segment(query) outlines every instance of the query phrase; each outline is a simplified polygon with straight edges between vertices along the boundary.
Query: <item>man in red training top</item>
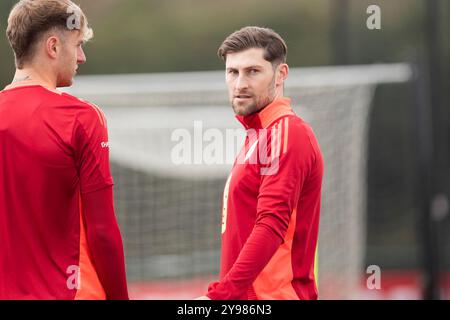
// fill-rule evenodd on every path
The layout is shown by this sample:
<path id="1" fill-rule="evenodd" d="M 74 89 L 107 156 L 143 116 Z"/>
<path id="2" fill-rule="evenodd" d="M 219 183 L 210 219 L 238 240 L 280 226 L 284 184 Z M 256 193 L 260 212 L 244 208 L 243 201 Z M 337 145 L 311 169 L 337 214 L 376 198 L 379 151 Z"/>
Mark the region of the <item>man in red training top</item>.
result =
<path id="1" fill-rule="evenodd" d="M 7 36 L 15 55 L 16 71 L 13 83 L 0 92 L 0 299 L 128 299 L 122 239 L 115 216 L 113 202 L 113 182 L 110 172 L 107 128 L 104 115 L 98 107 L 55 89 L 70 86 L 79 65 L 87 61 L 81 45 L 92 37 L 92 31 L 82 10 L 69 0 L 21 0 L 13 7 L 8 20 Z"/>
<path id="2" fill-rule="evenodd" d="M 323 169 L 323 161 L 320 149 L 313 132 L 309 125 L 296 115 L 290 107 L 291 101 L 284 96 L 284 85 L 289 69 L 286 63 L 287 48 L 283 39 L 271 29 L 255 27 L 246 27 L 228 36 L 219 49 L 218 54 L 226 62 L 226 81 L 232 106 L 238 119 L 247 130 L 246 141 L 234 164 L 225 187 L 223 205 L 221 269 L 219 282 L 210 284 L 207 295 L 198 299 L 226 300 L 231 299 L 290 299 L 317 299 L 318 295 L 314 271 L 314 264 L 318 235 Z"/>

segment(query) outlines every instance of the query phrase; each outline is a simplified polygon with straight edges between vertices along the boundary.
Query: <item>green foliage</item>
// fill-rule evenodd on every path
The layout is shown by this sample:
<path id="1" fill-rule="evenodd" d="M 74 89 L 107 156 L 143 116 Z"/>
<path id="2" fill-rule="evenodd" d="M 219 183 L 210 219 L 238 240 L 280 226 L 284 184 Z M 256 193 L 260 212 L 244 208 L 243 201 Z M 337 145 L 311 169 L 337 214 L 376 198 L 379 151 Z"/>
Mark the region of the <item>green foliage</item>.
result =
<path id="1" fill-rule="evenodd" d="M 285 38 L 289 47 L 288 61 L 291 67 L 333 64 L 336 39 L 332 39 L 334 29 L 343 27 L 335 23 L 336 0 L 230 0 L 226 1 L 196 0 L 79 0 L 95 32 L 94 40 L 85 46 L 88 62 L 78 70 L 83 74 L 160 72 L 219 69 L 223 67 L 216 55 L 217 48 L 228 34 L 246 25 L 270 26 Z M 379 255 L 375 249 L 368 252 L 368 260 L 379 262 L 386 254 L 385 247 L 407 246 L 414 241 L 416 205 L 413 195 L 413 186 L 416 182 L 412 117 L 413 93 L 409 94 L 396 89 L 387 93 L 378 94 L 371 119 L 369 170 L 368 221 L 371 226 L 368 236 L 369 248 L 382 248 Z M 350 64 L 408 61 L 419 52 L 425 52 L 425 0 L 346 0 L 349 6 L 347 44 Z M 13 56 L 5 37 L 8 12 L 16 0 L 0 0 L 0 89 L 11 80 L 14 70 Z M 441 0 L 442 7 L 443 53 L 443 73 L 446 77 L 447 97 L 449 102 L 450 62 L 450 2 Z M 366 26 L 367 8 L 370 4 L 380 5 L 382 14 L 382 30 L 368 30 Z"/>
<path id="2" fill-rule="evenodd" d="M 226 2 L 206 0 L 171 0 L 167 1 L 151 0 L 98 0 L 94 1 L 78 0 L 86 13 L 95 32 L 95 38 L 86 47 L 88 63 L 80 68 L 81 73 L 90 74 L 185 71 L 218 69 L 223 67 L 216 55 L 216 50 L 225 37 L 233 31 L 247 25 L 267 26 L 273 28 L 285 38 L 289 47 L 289 64 L 293 66 L 330 65 L 333 60 L 332 29 L 340 27 L 333 24 L 333 12 L 330 0 L 307 1 L 279 0 L 230 0 Z M 365 24 L 367 1 L 354 1 L 350 2 L 350 55 L 352 63 L 369 63 L 377 61 L 386 62 L 404 60 L 411 48 L 419 46 L 420 20 L 420 8 L 418 0 L 380 1 L 371 1 L 381 6 L 383 14 L 383 28 L 381 32 L 368 31 Z M 4 85 L 10 79 L 13 68 L 12 55 L 4 35 L 0 39 L 0 85 Z M 15 1 L 11 0 L 2 0 L 0 5 L 1 11 L 0 33 L 4 34 L 9 9 Z"/>

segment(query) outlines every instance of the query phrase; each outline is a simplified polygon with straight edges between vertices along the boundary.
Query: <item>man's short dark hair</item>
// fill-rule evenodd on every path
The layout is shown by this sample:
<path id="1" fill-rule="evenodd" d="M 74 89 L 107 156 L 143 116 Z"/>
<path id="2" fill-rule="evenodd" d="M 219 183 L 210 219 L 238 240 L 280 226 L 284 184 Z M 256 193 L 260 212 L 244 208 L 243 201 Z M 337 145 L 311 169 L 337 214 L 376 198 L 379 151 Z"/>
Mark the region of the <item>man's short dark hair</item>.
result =
<path id="1" fill-rule="evenodd" d="M 286 63 L 288 50 L 285 42 L 281 36 L 272 29 L 252 26 L 247 26 L 233 33 L 225 39 L 218 50 L 218 56 L 225 62 L 229 53 L 235 53 L 254 48 L 259 48 L 264 49 L 264 59 L 270 62 L 274 65 L 278 65 L 281 63 Z"/>

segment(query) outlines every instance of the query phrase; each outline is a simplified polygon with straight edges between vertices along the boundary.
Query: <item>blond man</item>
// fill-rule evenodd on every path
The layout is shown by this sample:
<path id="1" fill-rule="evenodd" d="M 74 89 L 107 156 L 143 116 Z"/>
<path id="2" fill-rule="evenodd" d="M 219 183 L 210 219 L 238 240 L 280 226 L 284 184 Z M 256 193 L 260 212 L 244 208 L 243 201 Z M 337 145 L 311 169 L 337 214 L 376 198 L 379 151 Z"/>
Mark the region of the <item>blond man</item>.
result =
<path id="1" fill-rule="evenodd" d="M 21 0 L 13 7 L 8 20 L 7 36 L 15 55 L 16 71 L 13 81 L 0 94 L 0 299 L 128 299 L 122 239 L 115 216 L 113 202 L 113 182 L 110 171 L 107 127 L 105 116 L 97 106 L 61 92 L 57 88 L 70 86 L 80 64 L 86 63 L 86 57 L 81 46 L 93 36 L 83 11 L 70 0 Z"/>

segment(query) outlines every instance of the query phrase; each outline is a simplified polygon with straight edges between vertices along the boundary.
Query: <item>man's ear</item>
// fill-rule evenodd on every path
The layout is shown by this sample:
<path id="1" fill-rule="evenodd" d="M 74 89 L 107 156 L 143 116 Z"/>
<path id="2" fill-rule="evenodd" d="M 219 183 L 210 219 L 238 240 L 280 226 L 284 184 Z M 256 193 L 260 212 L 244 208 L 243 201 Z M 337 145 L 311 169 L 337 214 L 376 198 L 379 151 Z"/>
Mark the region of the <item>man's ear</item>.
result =
<path id="1" fill-rule="evenodd" d="M 53 59 L 56 59 L 59 51 L 60 49 L 60 45 L 61 43 L 58 37 L 54 36 L 51 36 L 47 38 L 45 44 L 45 51 L 48 56 Z"/>
<path id="2" fill-rule="evenodd" d="M 277 71 L 276 81 L 276 85 L 283 85 L 288 76 L 289 72 L 289 66 L 285 63 L 283 63 L 278 66 Z"/>

